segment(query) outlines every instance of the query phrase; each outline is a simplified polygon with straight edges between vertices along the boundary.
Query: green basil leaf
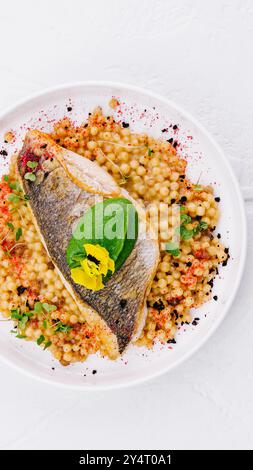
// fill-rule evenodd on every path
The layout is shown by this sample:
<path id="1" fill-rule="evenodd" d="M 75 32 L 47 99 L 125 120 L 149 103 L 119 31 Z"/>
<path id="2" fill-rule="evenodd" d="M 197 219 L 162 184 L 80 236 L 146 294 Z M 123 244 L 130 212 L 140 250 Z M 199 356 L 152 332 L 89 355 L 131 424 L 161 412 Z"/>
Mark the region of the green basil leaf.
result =
<path id="1" fill-rule="evenodd" d="M 138 214 L 130 200 L 123 198 L 111 198 L 95 205 L 88 209 L 80 219 L 69 243 L 66 254 L 68 264 L 71 269 L 80 266 L 80 261 L 86 257 L 84 244 L 97 244 L 107 249 L 111 258 L 115 261 L 115 269 L 118 270 L 122 265 L 130 254 L 134 247 L 138 234 Z M 109 272 L 104 278 L 105 282 L 113 274 Z"/>
<path id="2" fill-rule="evenodd" d="M 68 264 L 71 269 L 80 266 L 80 262 L 76 261 L 74 257 L 81 255 L 82 253 L 82 258 L 83 260 L 86 256 L 83 245 L 84 245 L 84 239 L 79 240 L 77 239 L 73 236 L 70 240 L 66 253 L 66 257 L 67 261 Z"/>
<path id="3" fill-rule="evenodd" d="M 122 250 L 116 260 L 115 265 L 115 271 L 119 270 L 129 256 L 133 250 L 136 243 L 136 241 L 138 237 L 138 215 L 133 205 L 132 205 L 128 207 L 128 211 L 127 218 L 128 216 L 127 225 L 128 227 L 126 236 Z"/>

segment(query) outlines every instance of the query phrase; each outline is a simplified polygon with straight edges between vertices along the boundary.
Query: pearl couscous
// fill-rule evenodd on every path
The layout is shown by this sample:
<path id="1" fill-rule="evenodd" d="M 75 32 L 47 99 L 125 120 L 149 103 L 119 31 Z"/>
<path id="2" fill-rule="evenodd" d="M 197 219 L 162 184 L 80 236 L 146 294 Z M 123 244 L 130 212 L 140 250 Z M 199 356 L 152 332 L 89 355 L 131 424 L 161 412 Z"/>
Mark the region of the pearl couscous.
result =
<path id="1" fill-rule="evenodd" d="M 192 322 L 192 311 L 210 299 L 214 279 L 220 263 L 225 265 L 229 256 L 228 251 L 220 241 L 220 235 L 214 233 L 219 218 L 218 197 L 214 196 L 212 187 L 191 183 L 186 176 L 186 161 L 178 155 L 175 147 L 170 142 L 155 139 L 148 135 L 132 133 L 127 123 L 116 123 L 112 116 L 105 117 L 98 107 L 89 117 L 88 122 L 78 127 L 66 117 L 55 124 L 51 137 L 60 145 L 98 163 L 144 207 L 157 229 L 161 248 L 159 265 L 148 298 L 148 313 L 145 326 L 136 344 L 151 347 L 156 340 L 166 343 L 172 343 L 178 328 L 183 324 Z M 88 355 L 98 352 L 111 358 L 115 358 L 109 333 L 98 326 L 89 324 L 64 286 L 41 242 L 33 223 L 26 198 L 18 186 L 14 163 L 12 161 L 9 173 L 2 181 L 0 188 L 0 308 L 6 320 L 14 320 L 13 334 L 19 339 L 32 340 L 45 349 L 49 349 L 56 358 L 64 365 L 86 359 Z M 179 206 L 185 221 L 183 228 L 187 236 L 181 237 L 180 250 L 170 253 L 164 249 L 173 236 L 173 205 Z"/>

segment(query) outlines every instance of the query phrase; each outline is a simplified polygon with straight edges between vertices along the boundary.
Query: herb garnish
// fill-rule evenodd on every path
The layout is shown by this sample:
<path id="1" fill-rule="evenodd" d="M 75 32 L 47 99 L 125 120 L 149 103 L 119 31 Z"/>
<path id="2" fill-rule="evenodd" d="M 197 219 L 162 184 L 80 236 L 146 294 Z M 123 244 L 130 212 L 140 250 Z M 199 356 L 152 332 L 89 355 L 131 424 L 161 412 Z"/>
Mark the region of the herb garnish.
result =
<path id="1" fill-rule="evenodd" d="M 177 243 L 173 242 L 172 242 L 165 244 L 165 250 L 173 256 L 176 257 L 180 255 L 180 250 Z"/>
<path id="2" fill-rule="evenodd" d="M 18 241 L 22 235 L 22 228 L 18 228 L 15 235 L 16 241 Z"/>
<path id="3" fill-rule="evenodd" d="M 98 245 L 107 250 L 111 259 L 115 262 L 115 272 L 122 266 L 134 248 L 138 234 L 138 215 L 132 202 L 124 198 L 112 198 L 96 204 L 88 209 L 80 219 L 69 243 L 66 253 L 67 262 L 71 270 L 77 268 L 81 267 L 81 262 L 87 258 L 87 255 L 84 246 L 85 244 Z M 108 274 L 102 276 L 105 283 L 113 273 L 108 269 Z"/>
<path id="4" fill-rule="evenodd" d="M 12 309 L 11 312 L 11 318 L 15 320 L 18 320 L 18 329 L 22 331 L 25 330 L 27 322 L 28 322 L 29 318 L 33 316 L 33 312 L 28 312 L 22 313 L 19 307 L 16 309 Z M 19 332 L 18 335 L 15 337 L 20 337 Z"/>
<path id="5" fill-rule="evenodd" d="M 32 169 L 33 169 L 37 168 L 38 164 L 38 162 L 32 161 L 28 161 L 27 164 L 28 167 Z"/>
<path id="6" fill-rule="evenodd" d="M 27 163 L 27 167 L 31 169 L 33 171 L 30 171 L 26 172 L 24 178 L 27 180 L 34 182 L 36 179 L 35 171 L 38 166 L 38 162 L 29 160 Z"/>
<path id="7" fill-rule="evenodd" d="M 57 326 L 55 330 L 55 332 L 69 333 L 72 329 L 74 327 L 72 327 L 68 325 L 63 324 L 60 320 L 57 324 Z"/>
<path id="8" fill-rule="evenodd" d="M 33 182 L 37 179 L 36 178 L 35 174 L 31 172 L 27 172 L 24 177 L 25 179 Z"/>
<path id="9" fill-rule="evenodd" d="M 188 240 L 192 238 L 202 231 L 206 230 L 208 228 L 208 224 L 204 221 L 200 221 L 198 225 L 192 229 L 187 229 L 186 225 L 191 223 L 192 219 L 189 215 L 185 214 L 181 214 L 180 219 L 181 217 L 180 234 L 182 239 L 184 240 Z"/>
<path id="10" fill-rule="evenodd" d="M 40 335 L 40 336 L 37 340 L 37 344 L 40 345 L 45 341 L 45 339 L 44 335 Z"/>
<path id="11" fill-rule="evenodd" d="M 57 307 L 54 305 L 53 305 L 46 303 L 39 302 L 35 302 L 34 308 L 34 312 L 37 313 L 42 313 L 44 309 L 47 313 L 51 313 L 53 311 L 57 310 Z"/>
<path id="12" fill-rule="evenodd" d="M 208 224 L 200 219 L 199 223 L 192 229 L 187 229 L 187 225 L 193 222 L 191 217 L 187 214 L 184 213 L 185 208 L 182 205 L 180 209 L 181 211 L 180 219 L 181 223 L 180 226 L 176 230 L 180 235 L 181 239 L 186 241 L 192 238 L 198 234 L 202 231 L 206 230 L 208 228 Z M 180 252 L 178 244 L 173 242 L 169 242 L 171 243 L 166 243 L 165 248 L 166 251 L 171 254 L 171 255 L 176 257 L 180 255 Z"/>
<path id="13" fill-rule="evenodd" d="M 37 343 L 40 347 L 41 344 L 44 344 L 44 350 L 51 346 L 52 344 L 52 342 L 50 341 L 46 341 L 46 340 L 43 334 L 37 339 Z"/>
<path id="14" fill-rule="evenodd" d="M 14 230 L 14 225 L 12 223 L 8 222 L 7 224 L 8 228 L 10 228 L 13 232 Z"/>

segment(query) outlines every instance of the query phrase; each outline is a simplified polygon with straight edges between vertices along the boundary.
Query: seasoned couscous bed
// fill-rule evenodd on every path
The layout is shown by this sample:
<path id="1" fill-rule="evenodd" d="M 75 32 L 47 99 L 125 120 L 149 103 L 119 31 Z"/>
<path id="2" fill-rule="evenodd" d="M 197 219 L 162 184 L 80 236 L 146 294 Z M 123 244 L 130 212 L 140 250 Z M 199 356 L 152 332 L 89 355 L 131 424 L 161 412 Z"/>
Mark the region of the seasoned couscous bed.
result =
<path id="1" fill-rule="evenodd" d="M 220 263 L 226 265 L 229 256 L 228 251 L 214 232 L 219 218 L 218 197 L 214 196 L 212 187 L 191 183 L 186 176 L 186 161 L 178 155 L 176 149 L 167 141 L 155 139 L 145 134 L 133 134 L 127 123 L 117 123 L 111 116 L 105 117 L 98 107 L 83 125 L 77 127 L 67 117 L 56 123 L 50 137 L 58 144 L 98 163 L 145 208 L 158 230 L 160 246 L 160 262 L 148 298 L 148 313 L 145 326 L 136 344 L 152 347 L 156 339 L 164 343 L 175 342 L 174 337 L 181 324 L 194 322 L 195 309 L 210 299 L 214 279 Z M 63 365 L 84 360 L 91 354 L 98 352 L 113 359 L 115 355 L 111 342 L 110 334 L 99 325 L 87 323 L 86 318 L 64 286 L 39 237 L 28 206 L 29 202 L 18 185 L 13 160 L 8 174 L 1 181 L 0 192 L 0 285 L 1 311 L 7 322 L 11 317 L 14 322 L 13 334 L 22 339 L 37 341 L 37 345 L 49 350 Z M 181 216 L 181 241 L 179 250 L 165 251 L 166 243 L 172 239 L 174 205 L 180 206 Z M 163 222 L 163 212 L 169 215 L 169 226 L 166 217 Z M 159 210 L 159 224 L 156 217 Z"/>

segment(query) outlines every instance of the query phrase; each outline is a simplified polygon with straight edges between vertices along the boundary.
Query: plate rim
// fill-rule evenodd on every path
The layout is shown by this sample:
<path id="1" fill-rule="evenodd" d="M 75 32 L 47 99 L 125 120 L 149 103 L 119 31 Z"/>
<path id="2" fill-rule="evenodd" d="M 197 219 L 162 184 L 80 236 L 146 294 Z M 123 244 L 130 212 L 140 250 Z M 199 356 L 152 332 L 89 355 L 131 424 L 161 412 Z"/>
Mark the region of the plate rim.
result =
<path id="1" fill-rule="evenodd" d="M 145 88 L 122 82 L 118 82 L 103 80 L 90 80 L 86 81 L 76 81 L 48 87 L 36 92 L 32 93 L 17 101 L 12 105 L 3 109 L 0 113 L 0 121 L 8 115 L 29 102 L 46 95 L 61 90 L 73 88 L 94 86 L 101 87 L 109 87 L 123 89 L 145 95 L 173 108 L 180 114 L 195 125 L 200 131 L 210 142 L 218 152 L 225 166 L 237 195 L 242 220 L 241 231 L 241 254 L 238 267 L 236 280 L 233 291 L 230 296 L 226 304 L 222 309 L 222 313 L 198 343 L 173 363 L 161 368 L 156 372 L 152 372 L 144 377 L 127 381 L 122 383 L 102 385 L 72 384 L 68 384 L 55 380 L 52 381 L 36 373 L 31 372 L 26 369 L 21 367 L 2 355 L 0 350 L 0 357 L 1 361 L 26 376 L 55 387 L 74 390 L 78 390 L 83 392 L 113 390 L 134 386 L 156 378 L 174 369 L 194 355 L 210 338 L 218 328 L 228 313 L 237 294 L 242 278 L 245 266 L 247 250 L 247 242 L 248 238 L 247 225 L 246 210 L 240 186 L 229 161 L 222 149 L 208 130 L 190 113 L 172 100 Z"/>

